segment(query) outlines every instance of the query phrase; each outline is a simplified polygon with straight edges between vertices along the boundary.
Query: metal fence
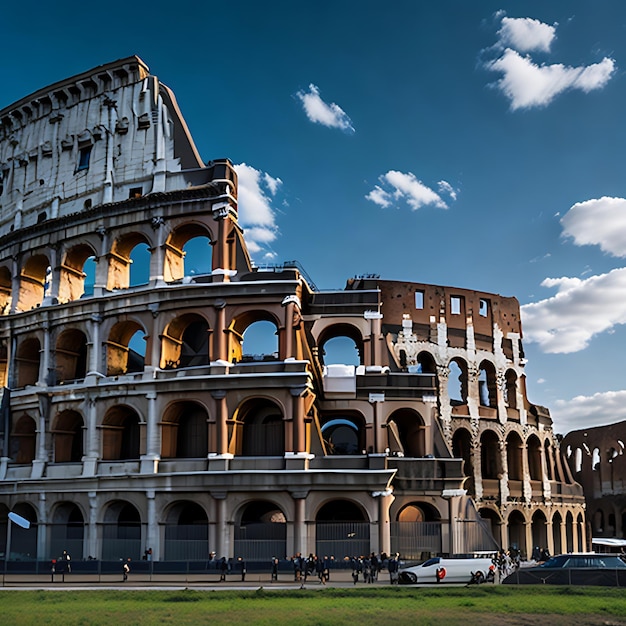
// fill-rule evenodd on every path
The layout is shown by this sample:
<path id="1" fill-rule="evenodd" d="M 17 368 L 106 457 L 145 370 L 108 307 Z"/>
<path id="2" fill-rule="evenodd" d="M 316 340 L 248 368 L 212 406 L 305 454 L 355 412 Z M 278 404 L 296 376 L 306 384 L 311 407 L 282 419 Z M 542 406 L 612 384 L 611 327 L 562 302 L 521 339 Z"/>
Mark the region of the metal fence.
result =
<path id="1" fill-rule="evenodd" d="M 334 556 L 336 560 L 346 557 L 358 557 L 370 554 L 370 524 L 366 522 L 317 522 L 316 527 L 316 553 L 320 556 Z"/>
<path id="2" fill-rule="evenodd" d="M 391 546 L 392 553 L 400 553 L 402 558 L 416 560 L 423 558 L 425 555 L 442 553 L 442 522 L 437 522 L 390 522 Z"/>
<path id="3" fill-rule="evenodd" d="M 208 525 L 204 524 L 198 524 L 194 525 L 185 525 L 165 526 L 164 555 L 164 560 L 171 561 L 202 560 L 206 560 L 208 553 Z"/>
<path id="4" fill-rule="evenodd" d="M 234 538 L 234 557 L 242 557 L 247 561 L 264 561 L 268 563 L 274 558 L 284 559 L 286 555 L 286 523 L 251 523 L 235 527 Z"/>

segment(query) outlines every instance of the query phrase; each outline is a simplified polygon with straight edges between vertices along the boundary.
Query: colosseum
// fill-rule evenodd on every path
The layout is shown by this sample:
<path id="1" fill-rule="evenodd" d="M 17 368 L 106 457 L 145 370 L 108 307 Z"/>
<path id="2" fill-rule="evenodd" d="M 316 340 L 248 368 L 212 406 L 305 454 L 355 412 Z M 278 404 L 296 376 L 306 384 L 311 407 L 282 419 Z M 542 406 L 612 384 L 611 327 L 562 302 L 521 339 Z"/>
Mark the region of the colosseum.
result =
<path id="1" fill-rule="evenodd" d="M 344 290 L 319 291 L 296 261 L 261 269 L 252 262 L 238 218 L 236 169 L 228 159 L 202 161 L 172 92 L 135 56 L 104 65 L 37 91 L 0 111 L 0 373 L 3 387 L 0 415 L 0 552 L 6 561 L 47 560 L 68 549 L 73 559 L 136 560 L 149 552 L 155 561 L 203 561 L 212 553 L 255 561 L 312 552 L 340 558 L 372 552 L 400 553 L 407 558 L 515 547 L 527 555 L 538 545 L 554 553 L 586 547 L 584 497 L 561 454 L 548 410 L 527 401 L 519 304 L 515 298 L 451 287 L 383 280 L 373 275 L 348 279 Z M 29 529 L 9 522 L 9 511 L 29 520 Z M 189 267 L 193 253 L 204 263 L 203 270 Z"/>

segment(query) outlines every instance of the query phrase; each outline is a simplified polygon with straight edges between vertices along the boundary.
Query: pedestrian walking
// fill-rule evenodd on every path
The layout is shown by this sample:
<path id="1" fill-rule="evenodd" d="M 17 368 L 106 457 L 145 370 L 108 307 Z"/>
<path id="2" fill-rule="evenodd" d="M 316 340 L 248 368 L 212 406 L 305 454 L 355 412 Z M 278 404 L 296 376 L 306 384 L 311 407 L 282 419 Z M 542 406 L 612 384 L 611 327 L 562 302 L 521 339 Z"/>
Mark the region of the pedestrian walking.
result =
<path id="1" fill-rule="evenodd" d="M 129 557 L 123 564 L 122 571 L 123 569 L 123 582 L 126 582 L 128 579 L 128 575 L 130 572 L 130 566 L 131 558 Z"/>

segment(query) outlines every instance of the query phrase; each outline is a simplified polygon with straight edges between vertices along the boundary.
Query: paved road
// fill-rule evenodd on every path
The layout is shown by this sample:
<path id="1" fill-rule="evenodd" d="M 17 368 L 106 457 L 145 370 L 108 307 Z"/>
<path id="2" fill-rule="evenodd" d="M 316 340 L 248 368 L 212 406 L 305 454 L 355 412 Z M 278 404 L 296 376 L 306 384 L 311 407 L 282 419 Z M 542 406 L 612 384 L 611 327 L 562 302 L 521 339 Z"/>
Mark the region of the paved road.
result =
<path id="1" fill-rule="evenodd" d="M 260 588 L 267 590 L 288 590 L 304 588 L 310 590 L 323 589 L 327 587 L 342 588 L 354 587 L 350 570 L 340 570 L 331 572 L 331 580 L 325 585 L 321 584 L 317 577 L 310 577 L 304 584 L 294 581 L 292 575 L 279 575 L 278 580 L 273 582 L 269 574 L 261 573 L 248 574 L 244 583 L 236 575 L 228 576 L 226 582 L 219 582 L 219 577 L 214 575 L 191 575 L 161 574 L 155 575 L 131 573 L 127 582 L 123 582 L 120 575 L 67 574 L 64 578 L 59 574 L 55 575 L 53 583 L 50 576 L 38 575 L 11 574 L 0 577 L 0 590 L 39 589 L 51 590 L 138 589 L 171 590 L 195 589 L 204 590 L 256 590 Z M 391 586 L 387 572 L 382 572 L 377 582 L 369 584 L 358 581 L 357 587 L 372 587 Z"/>

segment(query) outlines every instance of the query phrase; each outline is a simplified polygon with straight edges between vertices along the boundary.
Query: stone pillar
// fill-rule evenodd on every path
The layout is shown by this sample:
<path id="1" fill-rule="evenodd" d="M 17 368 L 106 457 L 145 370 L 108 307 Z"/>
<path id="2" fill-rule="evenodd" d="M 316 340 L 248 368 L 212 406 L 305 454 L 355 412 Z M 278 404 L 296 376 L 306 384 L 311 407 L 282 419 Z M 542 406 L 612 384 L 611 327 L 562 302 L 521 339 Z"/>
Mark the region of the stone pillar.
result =
<path id="1" fill-rule="evenodd" d="M 394 497 L 391 492 L 385 492 L 378 496 L 378 509 L 379 524 L 378 551 L 383 552 L 387 554 L 391 554 L 390 507 L 394 499 Z"/>
<path id="2" fill-rule="evenodd" d="M 104 291 L 107 287 L 108 283 L 109 263 L 109 257 L 108 255 L 110 243 L 110 239 L 106 228 L 100 226 L 95 230 L 101 239 L 100 255 L 95 258 L 96 263 L 94 285 L 94 297 L 98 297 L 102 296 Z"/>
<path id="3" fill-rule="evenodd" d="M 574 517 L 572 520 L 572 544 L 573 552 L 578 552 L 579 550 L 578 546 L 579 536 L 579 523 Z M 584 548 L 584 541 L 583 543 L 583 550 Z"/>
<path id="4" fill-rule="evenodd" d="M 293 439 L 288 439 L 286 435 L 285 447 L 288 448 L 290 440 L 293 453 L 306 453 L 306 436 L 304 416 L 304 404 L 303 397 L 307 390 L 305 386 L 289 388 L 293 399 L 293 416 L 292 420 L 293 426 Z M 288 452 L 291 451 L 287 449 L 284 451 Z"/>
<path id="5" fill-rule="evenodd" d="M 46 492 L 40 492 L 38 499 L 38 518 L 39 522 L 37 528 L 37 550 L 39 555 L 44 555 L 49 551 L 49 547 L 46 542 L 48 533 L 47 533 L 49 521 L 48 516 L 48 507 L 46 501 Z"/>
<path id="6" fill-rule="evenodd" d="M 294 301 L 290 299 L 286 299 L 283 301 L 284 311 L 284 321 L 283 340 L 279 346 L 279 354 L 281 359 L 283 360 L 294 357 L 294 338 L 293 321 L 295 305 Z"/>
<path id="7" fill-rule="evenodd" d="M 155 494 L 155 489 L 150 489 L 146 491 L 147 507 L 147 531 L 145 539 L 146 542 L 145 549 L 152 548 L 152 558 L 157 561 L 161 559 L 161 544 L 159 536 L 159 528 L 156 515 Z"/>
<path id="8" fill-rule="evenodd" d="M 553 524 L 551 520 L 547 519 L 545 524 L 546 526 L 547 548 L 550 555 L 552 555 L 555 553 L 554 546 L 553 528 Z"/>
<path id="9" fill-rule="evenodd" d="M 525 544 L 524 551 L 526 558 L 530 560 L 534 546 L 533 544 L 532 529 L 532 523 L 527 521 L 524 522 L 525 532 Z"/>
<path id="10" fill-rule="evenodd" d="M 528 450 L 526 442 L 522 442 L 522 473 L 523 481 L 522 492 L 525 502 L 529 503 L 532 499 L 532 487 L 530 483 L 529 463 L 528 458 Z"/>
<path id="11" fill-rule="evenodd" d="M 146 421 L 146 453 L 141 458 L 141 474 L 155 474 L 158 470 L 158 462 L 160 459 L 160 439 L 156 411 L 156 403 L 157 397 L 156 392 L 152 391 L 145 394 L 148 401 L 148 413 Z"/>
<path id="12" fill-rule="evenodd" d="M 215 432 L 209 432 L 209 441 L 214 443 L 215 453 L 220 456 L 228 454 L 228 410 L 225 390 L 215 390 L 210 393 L 215 401 L 216 409 L 215 424 L 214 426 Z M 212 423 L 208 429 L 211 430 Z"/>
<path id="13" fill-rule="evenodd" d="M 306 522 L 305 517 L 307 492 L 292 492 L 292 497 L 294 500 L 294 537 L 293 554 L 300 552 L 306 555 L 308 547 Z"/>
<path id="14" fill-rule="evenodd" d="M 230 553 L 231 548 L 230 543 L 230 534 L 227 526 L 226 507 L 226 498 L 227 494 L 224 492 L 211 492 L 211 496 L 216 500 L 216 545 L 215 550 L 217 558 L 233 556 Z"/>
<path id="15" fill-rule="evenodd" d="M 223 282 L 227 282 L 231 273 L 229 249 L 229 245 L 227 241 L 229 228 L 228 227 L 231 223 L 229 219 L 230 205 L 227 201 L 216 202 L 211 208 L 213 219 L 217 222 L 218 230 L 217 239 L 213 242 L 213 272 L 214 280 L 219 280 L 220 276 Z"/>
<path id="16" fill-rule="evenodd" d="M 509 492 L 508 461 L 506 441 L 507 440 L 499 439 L 500 455 L 501 472 L 500 485 L 500 500 L 502 503 L 506 503 L 508 499 L 510 491 Z"/>
<path id="17" fill-rule="evenodd" d="M 226 313 L 225 308 L 226 304 L 224 300 L 219 300 L 215 303 L 216 311 L 216 327 L 214 335 L 214 339 L 213 354 L 214 360 L 229 361 L 228 347 L 227 344 Z"/>
<path id="18" fill-rule="evenodd" d="M 164 228 L 165 220 L 160 216 L 153 216 L 151 219 L 151 224 L 152 228 L 155 232 L 155 236 L 157 240 L 156 244 L 150 251 L 150 275 L 149 279 L 151 284 L 155 284 L 162 283 L 164 279 L 163 273 L 164 263 Z"/>
<path id="19" fill-rule="evenodd" d="M 14 313 L 18 311 L 17 306 L 19 302 L 21 283 L 21 269 L 16 257 L 13 257 L 12 264 L 11 299 L 10 313 Z"/>
<path id="20" fill-rule="evenodd" d="M 51 376 L 50 365 L 51 361 L 50 346 L 50 334 L 48 321 L 47 321 L 42 324 L 43 338 L 43 346 L 40 353 L 41 354 L 38 380 L 37 384 L 44 387 L 49 385 Z M 56 373 L 54 373 L 54 378 L 56 378 Z"/>
<path id="21" fill-rule="evenodd" d="M 97 492 L 91 490 L 88 494 L 89 509 L 88 516 L 87 533 L 85 549 L 85 555 L 97 558 L 101 558 L 98 548 L 101 544 L 98 539 L 98 528 L 97 524 L 98 502 Z"/>
<path id="22" fill-rule="evenodd" d="M 540 447 L 540 457 L 542 476 L 542 480 L 543 496 L 546 501 L 551 501 L 551 487 L 550 482 L 548 478 L 547 467 L 549 460 L 546 456 L 544 443 L 542 443 Z M 554 552 L 550 551 L 551 555 Z"/>
<path id="23" fill-rule="evenodd" d="M 381 326 L 382 314 L 376 311 L 364 311 L 364 318 L 370 320 L 370 360 L 369 365 L 380 365 L 382 362 L 381 343 L 380 339 L 381 333 Z"/>
<path id="24" fill-rule="evenodd" d="M 86 421 L 86 453 L 82 460 L 83 462 L 83 470 L 82 477 L 93 476 L 96 474 L 97 461 L 99 457 L 99 443 L 97 423 L 97 414 L 96 410 L 97 402 L 95 398 L 90 397 L 86 397 L 87 410 Z"/>
<path id="25" fill-rule="evenodd" d="M 102 321 L 102 316 L 98 314 L 93 314 L 90 319 L 91 323 L 91 335 L 92 337 L 89 364 L 89 370 L 88 374 L 105 374 L 101 371 L 102 363 L 102 353 L 100 341 L 100 325 Z"/>

